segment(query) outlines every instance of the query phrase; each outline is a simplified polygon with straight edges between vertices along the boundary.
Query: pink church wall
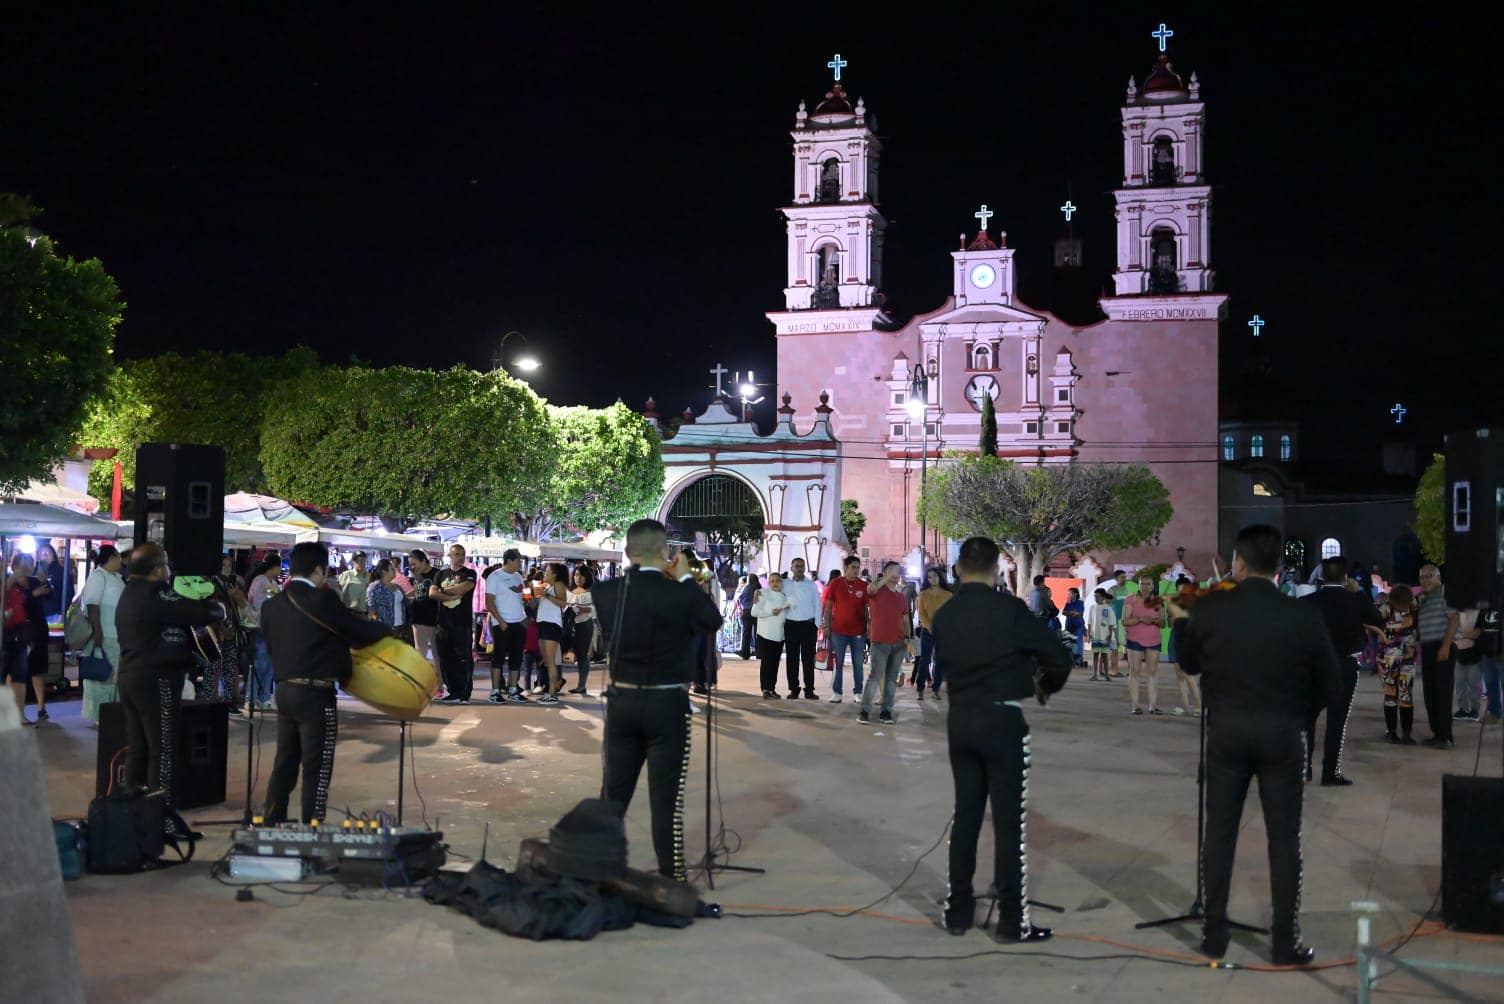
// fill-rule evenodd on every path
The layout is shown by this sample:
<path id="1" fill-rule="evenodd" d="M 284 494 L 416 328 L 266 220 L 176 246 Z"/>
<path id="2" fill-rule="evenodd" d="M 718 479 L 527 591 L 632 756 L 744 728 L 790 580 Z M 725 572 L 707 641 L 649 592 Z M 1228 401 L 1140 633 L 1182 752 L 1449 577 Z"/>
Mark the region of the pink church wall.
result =
<path id="1" fill-rule="evenodd" d="M 1169 489 L 1176 514 L 1161 534 L 1161 546 L 1093 556 L 1109 571 L 1118 562 L 1138 565 L 1175 560 L 1175 547 L 1185 546 L 1187 566 L 1206 575 L 1217 546 L 1217 324 L 1213 321 L 1151 322 L 1105 322 L 1078 330 L 1045 313 L 1047 324 L 1040 349 L 1041 397 L 1050 402 L 1050 375 L 1061 347 L 1069 349 L 1078 378 L 1074 397 L 1079 461 L 1146 462 Z M 900 556 L 920 542 L 912 510 L 919 483 L 917 439 L 909 441 L 913 468 L 889 467 L 887 441 L 893 359 L 901 351 L 911 367 L 920 357 L 918 324 L 927 314 L 895 333 L 869 331 L 787 335 L 778 338 L 779 390 L 789 392 L 801 416 L 810 414 L 822 390 L 830 391 L 835 433 L 842 442 L 842 498 L 856 498 L 869 521 L 860 541 L 873 563 Z M 969 376 L 963 338 L 951 336 L 942 345 L 941 403 L 947 416 L 975 415 L 963 394 Z M 1023 401 L 1022 345 L 1006 343 L 994 374 L 1001 388 L 1000 411 L 1016 410 Z M 932 437 L 930 449 L 976 449 L 976 426 L 951 423 L 939 445 Z"/>

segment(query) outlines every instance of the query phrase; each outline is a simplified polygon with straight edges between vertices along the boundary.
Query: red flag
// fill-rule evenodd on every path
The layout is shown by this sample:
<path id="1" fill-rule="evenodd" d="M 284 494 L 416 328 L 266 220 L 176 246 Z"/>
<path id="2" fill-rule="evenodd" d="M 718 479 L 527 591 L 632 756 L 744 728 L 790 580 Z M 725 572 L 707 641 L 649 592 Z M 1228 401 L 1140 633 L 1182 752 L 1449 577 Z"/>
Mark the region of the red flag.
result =
<path id="1" fill-rule="evenodd" d="M 122 491 L 122 467 L 121 462 L 117 460 L 114 464 L 112 489 L 111 494 L 111 520 L 119 521 L 121 517 Z"/>

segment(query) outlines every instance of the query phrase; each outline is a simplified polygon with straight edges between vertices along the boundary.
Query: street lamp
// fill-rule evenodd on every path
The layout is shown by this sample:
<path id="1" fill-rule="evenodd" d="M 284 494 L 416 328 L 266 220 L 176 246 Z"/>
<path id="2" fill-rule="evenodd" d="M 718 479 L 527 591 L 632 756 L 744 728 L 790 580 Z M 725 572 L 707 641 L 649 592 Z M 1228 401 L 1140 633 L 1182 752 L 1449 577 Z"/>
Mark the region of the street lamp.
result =
<path id="1" fill-rule="evenodd" d="M 923 366 L 917 362 L 914 367 L 907 404 L 908 413 L 921 423 L 921 471 L 920 498 L 923 494 L 927 471 L 927 432 L 928 390 L 929 378 Z M 927 554 L 926 523 L 923 509 L 920 507 L 920 518 L 921 582 L 926 581 L 928 566 Z"/>
<path id="2" fill-rule="evenodd" d="M 504 347 L 512 337 L 519 337 L 525 345 L 528 338 L 520 331 L 512 330 L 503 335 L 499 344 L 493 356 L 493 369 L 501 369 L 505 368 L 504 355 Z M 524 355 L 512 361 L 514 367 L 525 372 L 534 372 L 542 366 L 541 362 L 531 355 Z"/>

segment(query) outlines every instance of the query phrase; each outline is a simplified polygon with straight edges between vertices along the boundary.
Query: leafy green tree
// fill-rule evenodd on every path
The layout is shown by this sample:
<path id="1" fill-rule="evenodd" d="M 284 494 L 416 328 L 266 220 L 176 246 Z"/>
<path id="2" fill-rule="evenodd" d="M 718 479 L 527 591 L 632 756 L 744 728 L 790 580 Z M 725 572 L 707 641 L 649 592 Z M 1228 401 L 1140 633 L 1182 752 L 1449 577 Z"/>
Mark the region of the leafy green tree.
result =
<path id="1" fill-rule="evenodd" d="M 856 553 L 859 539 L 867 523 L 867 518 L 859 509 L 857 499 L 841 499 L 840 514 L 842 528 L 852 552 Z"/>
<path id="2" fill-rule="evenodd" d="M 984 456 L 996 456 L 998 448 L 998 436 L 995 409 L 991 395 L 983 395 L 983 405 L 981 415 L 981 428 L 979 444 L 979 453 Z"/>
<path id="3" fill-rule="evenodd" d="M 1443 454 L 1436 453 L 1419 480 L 1415 497 L 1416 518 L 1414 528 L 1421 545 L 1422 552 L 1429 561 L 1441 566 L 1445 561 L 1445 458 Z"/>
<path id="4" fill-rule="evenodd" d="M 554 449 L 547 476 L 539 480 L 525 496 L 525 506 L 511 513 L 508 521 L 515 534 L 526 540 L 547 541 L 567 527 L 584 534 L 606 526 L 622 526 L 650 514 L 663 496 L 664 474 L 659 436 L 642 416 L 619 402 L 605 409 L 547 406 Z"/>
<path id="5" fill-rule="evenodd" d="M 1027 466 L 992 456 L 955 455 L 930 473 L 919 504 L 929 523 L 953 540 L 976 535 L 989 537 L 1008 553 L 1017 566 L 1023 583 L 1042 573 L 1055 555 L 1071 551 L 1118 550 L 1143 544 L 1167 524 L 1173 513 L 1168 491 L 1146 466 L 1071 463 Z"/>
<path id="6" fill-rule="evenodd" d="M 124 307 L 116 284 L 96 258 L 83 261 L 58 254 L 51 240 L 24 225 L 39 211 L 27 201 L 12 195 L 0 195 L 0 363 L 5 379 L 4 406 L 0 410 L 0 489 L 16 490 L 32 479 L 44 478 L 74 449 L 91 400 L 103 390 L 109 373 L 114 335 Z"/>
<path id="7" fill-rule="evenodd" d="M 174 442 L 217 445 L 226 449 L 226 491 L 266 491 L 266 482 L 260 459 L 261 428 L 269 392 L 282 382 L 318 368 L 314 352 L 299 347 L 277 358 L 251 358 L 239 353 L 223 354 L 204 350 L 187 357 L 172 353 L 122 363 L 110 376 L 107 388 L 93 403 L 81 437 L 84 446 L 116 448 L 127 486 L 134 482 L 134 450 L 145 442 Z M 90 474 L 90 490 L 101 502 L 109 499 L 113 465 L 98 464 Z"/>
<path id="8" fill-rule="evenodd" d="M 404 368 L 333 367 L 303 374 L 281 385 L 269 397 L 262 428 L 260 457 L 270 491 L 289 500 L 412 521 L 436 515 L 474 519 L 517 511 L 534 486 L 546 478 L 555 453 L 552 431 L 543 403 L 526 385 L 500 372 L 482 373 L 459 367 L 440 372 Z"/>

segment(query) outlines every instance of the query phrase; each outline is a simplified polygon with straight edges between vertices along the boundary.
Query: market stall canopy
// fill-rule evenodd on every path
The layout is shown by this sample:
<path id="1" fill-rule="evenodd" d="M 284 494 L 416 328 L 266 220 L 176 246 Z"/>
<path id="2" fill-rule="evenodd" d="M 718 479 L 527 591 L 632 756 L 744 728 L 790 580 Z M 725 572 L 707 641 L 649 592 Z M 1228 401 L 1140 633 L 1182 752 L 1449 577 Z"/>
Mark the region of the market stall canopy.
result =
<path id="1" fill-rule="evenodd" d="M 272 496 L 243 492 L 225 495 L 224 505 L 226 523 L 279 523 L 311 529 L 317 529 L 317 523 L 289 502 Z"/>
<path id="2" fill-rule="evenodd" d="M 263 521 L 236 522 L 227 519 L 224 524 L 223 544 L 227 548 L 243 549 L 248 548 L 289 549 L 297 543 L 318 540 L 316 530 L 301 528 L 292 524 Z M 114 522 L 116 545 L 123 549 L 134 546 L 134 521 Z"/>
<path id="3" fill-rule="evenodd" d="M 54 482 L 31 481 L 24 489 L 13 496 L 15 500 L 44 504 L 72 510 L 79 513 L 92 516 L 98 512 L 99 502 L 86 493 Z"/>
<path id="4" fill-rule="evenodd" d="M 582 543 L 525 541 L 502 537 L 461 537 L 454 541 L 465 547 L 469 554 L 482 557 L 500 557 L 507 549 L 516 548 L 523 557 L 536 560 L 592 561 L 619 562 L 623 559 L 622 552 L 618 549 L 592 547 Z"/>
<path id="5" fill-rule="evenodd" d="M 0 503 L 0 537 L 32 536 L 40 538 L 60 538 L 112 540 L 116 538 L 115 524 L 108 520 L 94 517 L 56 506 L 36 503 Z"/>
<path id="6" fill-rule="evenodd" d="M 435 555 L 443 553 L 444 545 L 440 542 L 413 535 L 394 534 L 323 527 L 318 529 L 318 540 L 325 544 L 347 549 L 360 549 L 370 554 L 376 552 L 406 552 L 416 548 Z"/>

